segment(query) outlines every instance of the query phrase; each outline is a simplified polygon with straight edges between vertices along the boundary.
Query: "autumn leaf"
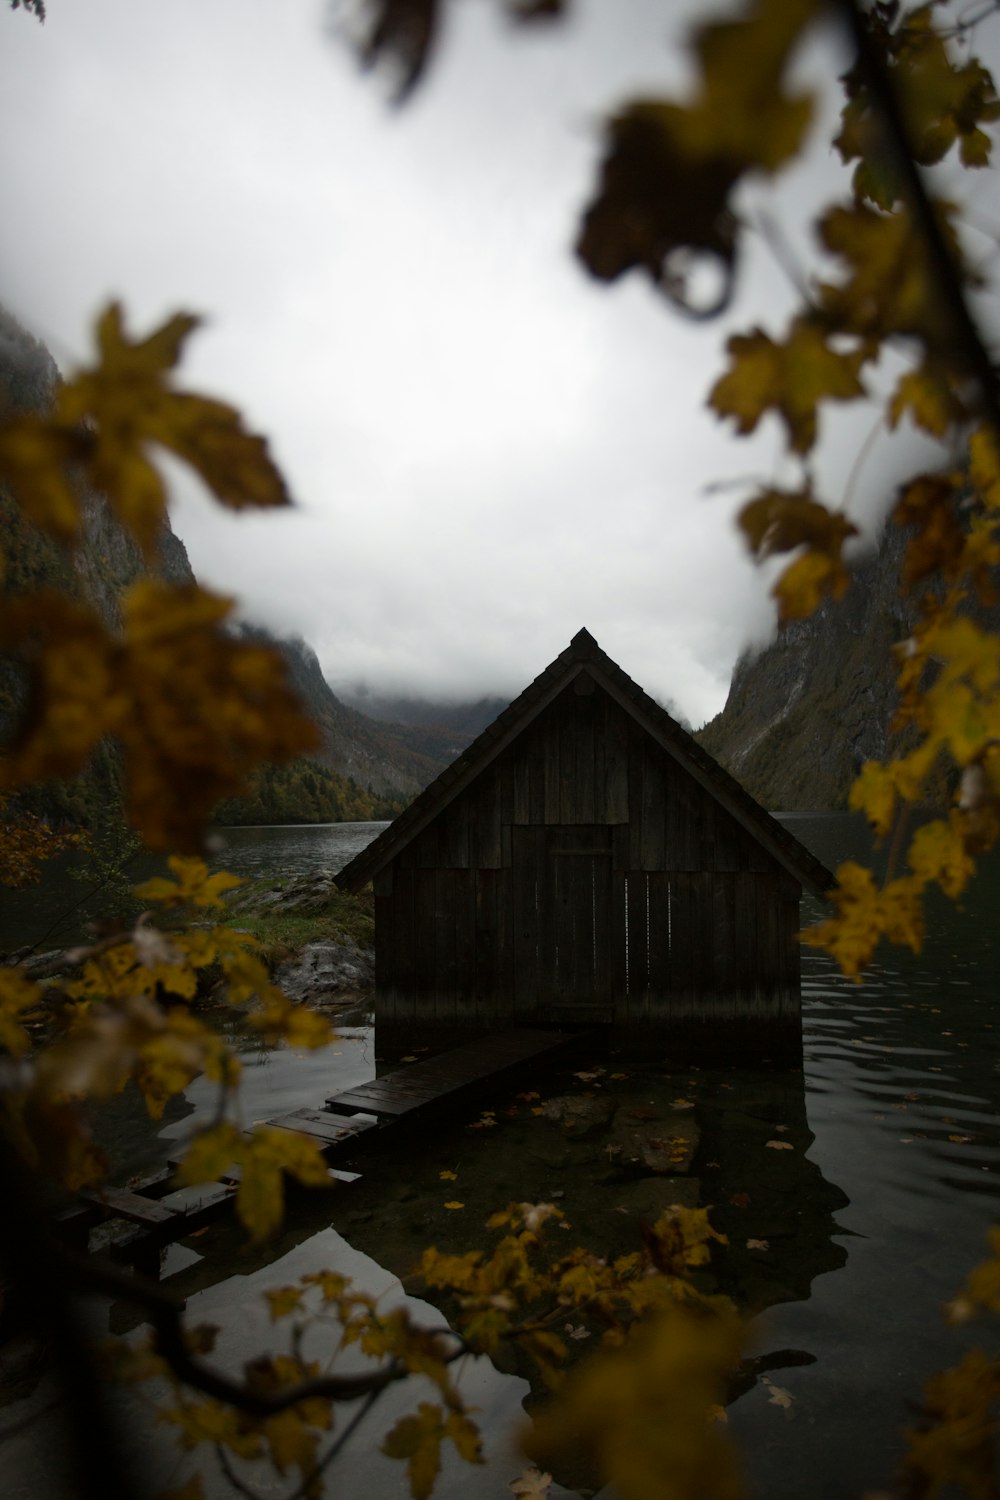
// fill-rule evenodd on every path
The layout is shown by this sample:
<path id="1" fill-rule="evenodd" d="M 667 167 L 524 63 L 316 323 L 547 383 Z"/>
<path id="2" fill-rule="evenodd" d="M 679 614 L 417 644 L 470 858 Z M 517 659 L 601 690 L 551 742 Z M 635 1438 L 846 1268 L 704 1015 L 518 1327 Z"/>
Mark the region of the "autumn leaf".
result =
<path id="1" fill-rule="evenodd" d="M 218 1180 L 228 1168 L 239 1161 L 243 1146 L 242 1133 L 232 1124 L 223 1122 L 198 1131 L 193 1138 L 177 1171 L 178 1184 L 191 1185 Z"/>
<path id="2" fill-rule="evenodd" d="M 768 1241 L 764 1239 L 752 1238 L 747 1238 L 746 1245 L 747 1249 L 763 1251 L 769 1251 L 770 1247 Z"/>
<path id="3" fill-rule="evenodd" d="M 924 921 L 921 900 L 922 882 L 912 875 L 889 880 L 881 890 L 876 885 L 871 871 L 853 861 L 846 861 L 837 868 L 837 884 L 828 895 L 838 914 L 807 929 L 800 936 L 808 946 L 824 947 L 834 956 L 845 974 L 856 979 L 873 954 L 881 936 L 920 951 L 924 933 Z"/>
<path id="4" fill-rule="evenodd" d="M 853 334 L 863 340 L 879 340 L 895 335 L 912 335 L 933 351 L 950 348 L 950 333 L 937 289 L 931 284 L 922 237 L 914 231 L 907 213 L 884 214 L 859 203 L 831 208 L 818 224 L 821 241 L 827 250 L 843 262 L 846 274 L 839 283 L 824 283 L 818 288 L 821 313 L 845 334 Z M 938 203 L 936 207 L 943 235 L 961 275 L 970 283 L 975 282 L 965 265 L 951 222 L 951 206 Z"/>
<path id="5" fill-rule="evenodd" d="M 30 1049 L 31 1039 L 22 1022 L 36 1012 L 43 995 L 40 985 L 28 978 L 23 968 L 0 966 L 0 1045 L 16 1058 L 22 1056 Z"/>
<path id="6" fill-rule="evenodd" d="M 534 1414 L 534 1425 L 524 1444 L 534 1462 L 557 1472 L 561 1462 L 584 1458 L 594 1466 L 598 1484 L 610 1483 L 616 1492 L 629 1500 L 684 1500 L 693 1495 L 711 1495 L 717 1500 L 736 1500 L 742 1490 L 733 1453 L 719 1425 L 711 1421 L 711 1411 L 722 1403 L 727 1373 L 738 1360 L 739 1324 L 734 1315 L 695 1316 L 677 1308 L 637 1329 L 620 1350 L 600 1350 L 573 1370 L 549 1403 Z"/>
<path id="7" fill-rule="evenodd" d="M 416 1413 L 401 1418 L 382 1441 L 381 1450 L 389 1458 L 406 1460 L 408 1479 L 413 1500 L 428 1500 L 440 1469 L 440 1449 L 445 1430 L 442 1407 L 422 1401 Z"/>
<path id="8" fill-rule="evenodd" d="M 0 428 L 0 483 L 15 496 L 25 516 L 32 524 L 63 542 L 72 542 L 78 537 L 82 523 L 80 495 L 71 470 L 83 458 L 87 440 L 82 433 L 61 428 L 46 417 L 28 413 L 5 421 Z"/>
<path id="9" fill-rule="evenodd" d="M 10 599 L 0 620 L 0 646 L 21 659 L 29 678 L 25 713 L 0 768 L 0 786 L 14 787 L 36 779 L 77 774 L 103 736 L 116 735 L 124 749 L 130 818 L 152 848 L 189 849 L 198 846 L 207 817 L 220 798 L 241 789 L 250 768 L 263 761 L 284 760 L 316 744 L 317 731 L 305 717 L 288 684 L 287 668 L 278 652 L 233 638 L 224 625 L 232 604 L 192 585 L 178 587 L 147 579 L 130 587 L 123 600 L 124 641 L 109 633 L 95 611 L 50 589 Z"/>
<path id="10" fill-rule="evenodd" d="M 969 469 L 971 478 L 985 504 L 992 510 L 1000 510 L 1000 442 L 990 427 L 982 426 L 974 431 L 969 440 Z"/>
<path id="11" fill-rule="evenodd" d="M 948 820 L 936 819 L 920 827 L 912 839 L 908 853 L 908 862 L 915 875 L 924 882 L 936 881 L 952 900 L 956 900 L 963 892 L 975 869 L 975 863 L 966 850 L 964 831 L 961 815 L 953 810 Z"/>
<path id="12" fill-rule="evenodd" d="M 990 72 L 974 57 L 955 61 L 946 40 L 934 24 L 931 4 L 908 10 L 884 6 L 867 14 L 868 41 L 891 79 L 903 117 L 908 142 L 917 163 L 935 165 L 958 143 L 963 166 L 982 167 L 989 162 L 991 143 L 982 126 L 998 119 L 998 101 Z M 886 211 L 902 196 L 901 178 L 893 165 L 878 111 L 872 106 L 861 70 L 856 66 L 845 78 L 848 95 L 841 132 L 834 142 L 845 161 L 859 160 L 854 180 L 855 193 L 869 197 Z"/>
<path id="13" fill-rule="evenodd" d="M 330 1180 L 318 1142 L 311 1138 L 279 1127 L 257 1126 L 248 1138 L 243 1137 L 238 1158 L 243 1168 L 236 1196 L 236 1212 L 255 1242 L 267 1237 L 280 1225 L 283 1211 L 283 1173 L 288 1173 L 307 1186 L 329 1186 Z"/>
<path id="14" fill-rule="evenodd" d="M 775 1150 L 792 1150 L 794 1149 L 791 1143 L 779 1140 L 770 1140 L 764 1143 L 767 1148 Z"/>
<path id="15" fill-rule="evenodd" d="M 813 113 L 809 95 L 786 92 L 784 76 L 789 57 L 813 8 L 810 0 L 756 0 L 738 20 L 706 22 L 695 29 L 691 42 L 697 73 L 693 95 L 687 103 L 653 99 L 637 100 L 609 121 L 607 146 L 597 190 L 583 218 L 576 250 L 592 275 L 610 281 L 634 267 L 644 269 L 660 290 L 685 311 L 703 317 L 719 312 L 728 302 L 736 253 L 737 220 L 729 200 L 746 171 L 775 172 L 797 152 Z M 693 300 L 684 260 L 690 252 L 715 259 L 722 273 L 720 290 L 706 306 Z"/>
<path id="16" fill-rule="evenodd" d="M 537 1467 L 533 1466 L 523 1471 L 517 1479 L 510 1481 L 508 1487 L 519 1500 L 547 1500 L 554 1477 L 549 1473 L 540 1471 Z"/>
<path id="17" fill-rule="evenodd" d="M 786 341 L 777 343 L 759 327 L 750 333 L 731 336 L 726 346 L 731 362 L 730 369 L 713 386 L 707 400 L 721 418 L 730 418 L 742 435 L 753 431 L 766 412 L 774 411 L 785 424 L 791 449 L 804 455 L 815 445 L 817 433 L 817 407 L 822 400 L 855 400 L 866 394 L 859 375 L 865 358 L 863 349 L 845 352 L 833 349 L 824 328 L 806 316 L 793 319 Z"/>
<path id="18" fill-rule="evenodd" d="M 465 1205 L 463 1202 L 457 1201 L 447 1201 L 443 1206 L 446 1210 L 450 1210 L 454 1211 L 463 1209 Z"/>
<path id="19" fill-rule="evenodd" d="M 443 1181 L 452 1181 L 457 1180 L 457 1174 L 450 1170 L 446 1169 L 439 1172 L 439 1179 Z"/>
<path id="20" fill-rule="evenodd" d="M 282 1288 L 270 1289 L 265 1289 L 264 1295 L 269 1307 L 271 1321 L 276 1322 L 294 1312 L 300 1311 L 303 1307 L 301 1286 L 291 1286 Z"/>
<path id="21" fill-rule="evenodd" d="M 763 491 L 741 509 L 737 521 L 750 549 L 759 559 L 793 550 L 802 545 L 839 560 L 845 540 L 859 533 L 856 526 L 841 513 L 831 511 L 815 499 L 808 489 L 793 491 L 770 488 Z"/>
<path id="22" fill-rule="evenodd" d="M 766 1376 L 761 1376 L 762 1383 L 768 1392 L 768 1403 L 787 1409 L 792 1406 L 794 1399 L 790 1392 L 776 1385 Z"/>
<path id="23" fill-rule="evenodd" d="M 133 888 L 140 901 L 158 903 L 168 907 L 190 905 L 198 907 L 223 907 L 222 894 L 243 884 L 241 878 L 225 872 L 210 875 L 204 860 L 194 857 L 169 856 L 167 863 L 176 879 L 172 881 L 158 877 Z"/>
<path id="24" fill-rule="evenodd" d="M 905 413 L 909 413 L 914 425 L 936 437 L 944 437 L 952 426 L 962 421 L 967 415 L 965 407 L 945 374 L 925 360 L 919 369 L 903 373 L 887 408 L 887 419 L 890 427 L 896 427 Z"/>
<path id="25" fill-rule="evenodd" d="M 775 583 L 771 591 L 779 606 L 779 620 L 783 622 L 811 617 L 827 596 L 837 599 L 842 598 L 849 584 L 849 576 L 843 562 L 827 553 L 808 549 L 790 563 Z"/>
<path id="26" fill-rule="evenodd" d="M 909 591 L 936 573 L 946 578 L 955 577 L 962 567 L 966 552 L 967 532 L 960 519 L 959 509 L 965 481 L 960 471 L 947 471 L 916 476 L 903 487 L 893 512 L 896 525 L 913 528 L 904 560 L 901 578 L 903 588 Z"/>
<path id="27" fill-rule="evenodd" d="M 85 471 L 92 488 L 108 495 L 115 512 L 147 553 L 153 549 L 165 520 L 165 485 L 148 452 L 151 445 L 165 447 L 190 466 L 216 498 L 229 507 L 284 505 L 290 503 L 282 478 L 268 455 L 266 441 L 244 430 L 239 412 L 223 403 L 172 389 L 169 378 L 189 334 L 198 326 L 198 318 L 178 313 L 146 338 L 132 342 L 126 333 L 120 304 L 112 303 L 97 321 L 98 362 L 59 388 L 56 421 L 68 431 L 84 429 L 90 436 Z"/>

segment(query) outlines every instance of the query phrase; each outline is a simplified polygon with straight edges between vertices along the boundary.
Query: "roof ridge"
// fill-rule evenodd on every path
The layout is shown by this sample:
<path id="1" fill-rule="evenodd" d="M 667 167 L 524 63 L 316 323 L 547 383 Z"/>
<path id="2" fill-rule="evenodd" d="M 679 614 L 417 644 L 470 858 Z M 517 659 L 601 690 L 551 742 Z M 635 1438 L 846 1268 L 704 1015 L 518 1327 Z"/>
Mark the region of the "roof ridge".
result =
<path id="1" fill-rule="evenodd" d="M 452 799 L 444 796 L 458 781 L 467 785 L 568 682 L 570 671 L 584 663 L 597 667 L 699 774 L 708 791 L 739 821 L 748 820 L 770 844 L 777 846 L 779 863 L 787 863 L 801 881 L 819 892 L 833 883 L 833 878 L 817 858 L 712 757 L 710 753 L 612 659 L 604 651 L 586 628 L 579 630 L 566 648 L 440 773 L 388 827 L 337 874 L 337 883 L 354 890 L 367 882 Z"/>

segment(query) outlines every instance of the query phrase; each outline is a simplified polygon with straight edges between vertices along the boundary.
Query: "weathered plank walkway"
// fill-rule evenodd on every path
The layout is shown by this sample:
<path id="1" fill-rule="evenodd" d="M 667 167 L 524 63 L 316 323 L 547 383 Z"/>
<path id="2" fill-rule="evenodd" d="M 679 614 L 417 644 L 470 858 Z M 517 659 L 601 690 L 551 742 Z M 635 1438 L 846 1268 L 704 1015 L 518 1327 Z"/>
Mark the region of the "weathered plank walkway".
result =
<path id="1" fill-rule="evenodd" d="M 564 1032 L 521 1028 L 491 1034 L 327 1099 L 327 1109 L 344 1115 L 373 1114 L 384 1125 L 405 1115 L 409 1124 L 418 1116 L 426 1117 L 460 1101 L 479 1084 L 495 1084 L 516 1067 L 562 1049 L 577 1039 Z"/>
<path id="2" fill-rule="evenodd" d="M 356 1145 L 361 1137 L 377 1138 L 404 1120 L 408 1126 L 433 1117 L 493 1087 L 530 1062 L 553 1057 L 580 1040 L 580 1034 L 524 1028 L 486 1035 L 452 1050 L 402 1068 L 329 1098 L 323 1108 L 298 1110 L 266 1121 L 269 1125 L 309 1135 L 319 1142 L 325 1161 Z M 223 1174 L 219 1182 L 172 1189 L 173 1171 L 180 1159 L 172 1159 L 167 1165 L 126 1189 L 109 1187 L 86 1193 L 60 1217 L 63 1236 L 81 1249 L 90 1248 L 92 1230 L 111 1220 L 121 1225 L 96 1246 L 150 1276 L 159 1276 L 161 1251 L 227 1212 L 241 1176 L 238 1165 Z M 330 1180 L 351 1183 L 358 1174 L 330 1167 Z"/>

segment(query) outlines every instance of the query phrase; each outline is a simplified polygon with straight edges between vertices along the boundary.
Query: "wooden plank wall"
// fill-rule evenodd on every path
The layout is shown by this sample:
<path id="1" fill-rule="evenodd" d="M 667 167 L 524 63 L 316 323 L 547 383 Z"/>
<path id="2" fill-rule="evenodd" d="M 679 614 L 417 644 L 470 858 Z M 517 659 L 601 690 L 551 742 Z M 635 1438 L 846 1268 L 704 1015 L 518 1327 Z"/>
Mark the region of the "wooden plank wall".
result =
<path id="1" fill-rule="evenodd" d="M 798 885 L 736 820 L 588 676 L 570 685 L 463 793 L 414 839 L 376 883 L 378 1016 L 389 1021 L 417 1020 L 482 1027 L 511 1022 L 579 998 L 589 972 L 599 1000 L 613 1006 L 616 1020 L 643 1025 L 685 1020 L 772 1019 L 799 1014 Z M 592 889 L 602 908 L 587 925 L 586 911 Z M 582 885 L 574 904 L 570 889 L 575 880 Z"/>

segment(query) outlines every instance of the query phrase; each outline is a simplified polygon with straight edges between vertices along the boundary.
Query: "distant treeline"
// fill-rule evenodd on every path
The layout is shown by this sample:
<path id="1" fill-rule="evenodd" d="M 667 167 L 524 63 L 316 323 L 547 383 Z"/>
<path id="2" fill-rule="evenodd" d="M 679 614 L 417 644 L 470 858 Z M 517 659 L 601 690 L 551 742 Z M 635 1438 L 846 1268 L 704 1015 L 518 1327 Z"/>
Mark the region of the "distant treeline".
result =
<path id="1" fill-rule="evenodd" d="M 406 804 L 406 798 L 381 795 L 311 759 L 301 758 L 286 765 L 262 767 L 254 776 L 251 791 L 243 797 L 227 799 L 216 808 L 215 820 L 222 825 L 387 820 L 396 816 Z"/>

